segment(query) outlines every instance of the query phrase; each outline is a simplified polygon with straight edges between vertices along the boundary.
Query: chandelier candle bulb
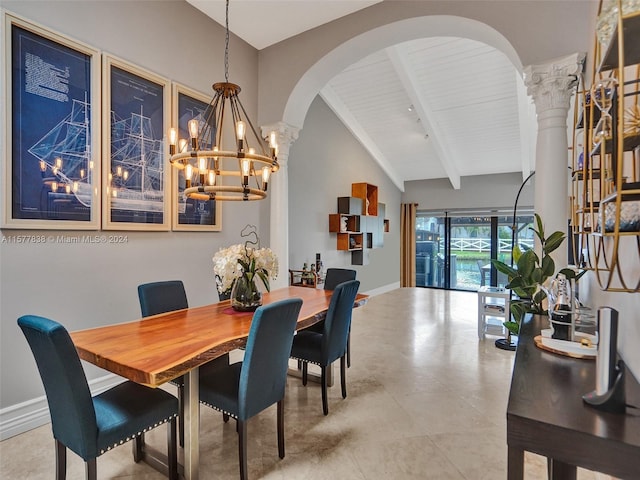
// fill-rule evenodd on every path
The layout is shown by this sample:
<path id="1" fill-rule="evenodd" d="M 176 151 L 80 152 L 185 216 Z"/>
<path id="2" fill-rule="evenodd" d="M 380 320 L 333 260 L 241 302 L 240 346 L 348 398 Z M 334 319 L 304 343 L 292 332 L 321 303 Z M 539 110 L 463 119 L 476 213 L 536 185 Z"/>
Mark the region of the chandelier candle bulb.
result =
<path id="1" fill-rule="evenodd" d="M 170 155 L 174 155 L 176 153 L 177 137 L 177 130 L 174 128 L 170 128 L 169 133 L 169 149 Z"/>
<path id="2" fill-rule="evenodd" d="M 266 193 L 267 190 L 268 182 L 270 177 L 271 171 L 270 167 L 265 166 L 262 170 L 263 188 L 263 189 Z"/>
<path id="3" fill-rule="evenodd" d="M 187 141 L 186 139 L 180 139 L 179 142 L 179 152 L 182 153 L 186 151 Z"/>
<path id="4" fill-rule="evenodd" d="M 208 179 L 208 183 L 210 186 L 214 186 L 215 184 L 216 179 L 216 175 L 214 171 L 209 171 Z"/>
<path id="5" fill-rule="evenodd" d="M 236 135 L 238 143 L 238 152 L 242 152 L 244 148 L 244 142 L 246 127 L 244 122 L 239 120 L 236 124 Z"/>
<path id="6" fill-rule="evenodd" d="M 245 187 L 248 186 L 249 177 L 251 164 L 250 160 L 246 158 L 242 160 L 241 164 L 243 179 L 243 184 Z"/>
<path id="7" fill-rule="evenodd" d="M 195 119 L 193 119 L 188 122 L 189 136 L 190 134 L 192 149 L 197 151 L 198 147 L 198 121 Z"/>
<path id="8" fill-rule="evenodd" d="M 206 176 L 207 174 L 207 158 L 205 157 L 200 157 L 199 160 L 199 165 L 198 167 L 200 179 L 200 183 L 204 186 Z"/>
<path id="9" fill-rule="evenodd" d="M 187 163 L 185 167 L 185 180 L 186 188 L 189 188 L 191 185 L 191 179 L 193 171 L 193 168 L 191 164 Z"/>
<path id="10" fill-rule="evenodd" d="M 269 139 L 270 153 L 273 158 L 277 158 L 277 135 L 275 131 L 271 131 Z"/>

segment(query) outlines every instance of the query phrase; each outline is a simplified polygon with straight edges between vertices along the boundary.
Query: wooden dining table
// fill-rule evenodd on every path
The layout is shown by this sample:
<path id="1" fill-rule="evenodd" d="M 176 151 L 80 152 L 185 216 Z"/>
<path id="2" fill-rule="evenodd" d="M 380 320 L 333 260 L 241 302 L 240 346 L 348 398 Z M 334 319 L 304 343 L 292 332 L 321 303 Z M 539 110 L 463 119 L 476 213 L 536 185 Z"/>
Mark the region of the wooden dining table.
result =
<path id="1" fill-rule="evenodd" d="M 188 480 L 198 480 L 199 473 L 199 367 L 206 363 L 246 344 L 253 316 L 253 312 L 235 312 L 227 300 L 215 304 L 179 310 L 128 322 L 71 332 L 71 336 L 81 359 L 142 385 L 157 387 L 179 376 L 184 375 L 184 459 L 182 467 L 184 478 Z M 297 331 L 324 320 L 328 309 L 332 292 L 313 288 L 291 286 L 263 293 L 263 305 L 290 298 L 300 298 L 304 301 L 298 318 Z M 358 294 L 354 307 L 365 304 L 369 296 Z"/>

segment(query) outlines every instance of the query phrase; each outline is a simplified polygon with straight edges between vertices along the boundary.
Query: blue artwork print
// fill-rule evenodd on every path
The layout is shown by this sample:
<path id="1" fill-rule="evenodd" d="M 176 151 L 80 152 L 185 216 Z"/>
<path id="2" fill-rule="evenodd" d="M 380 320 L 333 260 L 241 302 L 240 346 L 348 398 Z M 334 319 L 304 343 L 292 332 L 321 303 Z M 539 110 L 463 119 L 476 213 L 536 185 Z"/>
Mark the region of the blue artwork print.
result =
<path id="1" fill-rule="evenodd" d="M 185 198 L 183 193 L 185 188 L 185 175 L 184 170 L 180 170 L 178 174 L 178 223 L 181 225 L 215 225 L 216 221 L 215 215 L 216 211 L 215 206 L 215 200 L 198 200 Z M 189 138 L 188 129 L 188 122 L 193 119 L 197 120 L 201 126 L 207 119 L 209 111 L 209 104 L 189 96 L 183 93 L 178 93 L 178 134 L 179 138 Z M 211 128 L 209 138 L 201 139 L 200 146 L 202 149 L 209 150 L 213 148 L 213 139 L 215 136 L 215 125 Z M 196 171 L 192 176 L 194 177 L 200 174 Z M 190 179 L 195 182 L 195 178 Z"/>
<path id="2" fill-rule="evenodd" d="M 12 174 L 11 208 L 13 219 L 90 221 L 94 183 L 94 167 L 92 159 L 91 130 L 91 109 L 89 101 L 91 97 L 91 57 L 83 53 L 12 24 L 12 70 L 11 74 L 12 90 L 11 118 L 12 132 L 11 170 Z"/>
<path id="3" fill-rule="evenodd" d="M 112 65 L 111 71 L 111 154 L 108 187 L 111 221 L 116 222 L 156 224 L 162 224 L 164 220 L 164 183 L 165 179 L 163 141 L 163 86 Z"/>

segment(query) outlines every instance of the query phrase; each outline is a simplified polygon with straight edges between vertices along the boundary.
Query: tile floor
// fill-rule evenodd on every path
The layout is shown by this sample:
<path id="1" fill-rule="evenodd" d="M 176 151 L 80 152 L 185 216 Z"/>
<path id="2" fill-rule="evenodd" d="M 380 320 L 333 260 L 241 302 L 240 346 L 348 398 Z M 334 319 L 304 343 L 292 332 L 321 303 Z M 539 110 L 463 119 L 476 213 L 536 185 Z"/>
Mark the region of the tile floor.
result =
<path id="1" fill-rule="evenodd" d="M 310 383 L 305 388 L 297 378 L 288 379 L 285 409 L 286 458 L 278 459 L 274 406 L 250 420 L 248 427 L 249 475 L 251 479 L 357 480 L 406 479 L 497 480 L 506 478 L 505 413 L 514 353 L 495 349 L 492 336 L 480 342 L 477 337 L 476 294 L 466 292 L 449 292 L 418 288 L 400 289 L 371 298 L 367 305 L 354 311 L 352 330 L 352 366 L 347 372 L 348 399 L 341 399 L 339 383 L 329 390 L 329 416 L 323 417 L 319 385 Z M 0 443 L 0 479 L 54 479 L 54 447 L 49 424 Z M 237 439 L 234 422 L 224 424 L 220 414 L 202 406 L 201 429 L 201 480 L 238 478 Z M 165 478 L 144 464 L 134 464 L 128 443 L 98 458 L 98 478 L 138 479 L 147 480 Z M 527 479 L 546 479 L 546 463 L 541 457 L 527 454 L 525 470 Z M 68 479 L 81 479 L 84 475 L 83 462 L 71 451 L 68 455 Z M 164 449 L 165 431 L 163 427 L 146 438 L 156 447 Z M 578 480 L 591 480 L 609 478 L 580 469 Z"/>

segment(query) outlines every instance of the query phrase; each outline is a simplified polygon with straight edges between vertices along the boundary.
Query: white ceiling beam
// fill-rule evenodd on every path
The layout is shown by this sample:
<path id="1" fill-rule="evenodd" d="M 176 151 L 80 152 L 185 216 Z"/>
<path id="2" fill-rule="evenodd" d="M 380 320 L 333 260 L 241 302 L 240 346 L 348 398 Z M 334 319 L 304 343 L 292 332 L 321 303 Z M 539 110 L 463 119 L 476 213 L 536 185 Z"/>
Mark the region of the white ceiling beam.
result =
<path id="1" fill-rule="evenodd" d="M 404 181 L 390 163 L 385 156 L 355 117 L 351 113 L 347 107 L 331 87 L 327 84 L 321 89 L 320 94 L 321 97 L 346 127 L 376 161 L 397 187 L 403 192 L 405 191 L 404 185 Z"/>
<path id="2" fill-rule="evenodd" d="M 447 175 L 453 188 L 459 190 L 461 184 L 460 175 L 456 167 L 452 157 L 442 139 L 444 138 L 437 124 L 431 120 L 436 117 L 428 102 L 422 93 L 420 87 L 420 82 L 410 64 L 406 48 L 401 45 L 396 45 L 385 49 L 397 74 L 421 121 L 423 127 L 430 140 Z"/>

